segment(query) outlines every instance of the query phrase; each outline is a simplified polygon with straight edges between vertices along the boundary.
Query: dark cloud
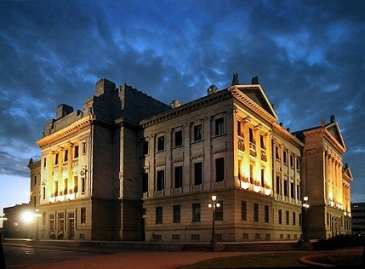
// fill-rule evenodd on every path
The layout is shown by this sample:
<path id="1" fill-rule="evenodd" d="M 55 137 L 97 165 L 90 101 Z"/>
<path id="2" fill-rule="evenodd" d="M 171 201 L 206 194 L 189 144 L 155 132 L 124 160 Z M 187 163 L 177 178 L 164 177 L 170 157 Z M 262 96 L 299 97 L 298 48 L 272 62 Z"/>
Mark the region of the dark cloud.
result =
<path id="1" fill-rule="evenodd" d="M 214 83 L 220 90 L 230 85 L 233 73 L 239 72 L 240 83 L 250 83 L 253 76 L 257 76 L 284 126 L 294 131 L 318 125 L 323 118 L 328 122 L 331 115 L 336 115 L 348 150 L 344 156 L 344 162 L 348 162 L 354 176 L 352 196 L 355 201 L 364 201 L 365 175 L 362 162 L 365 158 L 364 122 L 365 86 L 365 5 L 362 0 L 339 1 L 289 1 L 243 1 L 239 0 L 225 1 L 109 1 L 0 1 L 0 71 L 0 147 L 0 174 L 25 176 L 28 172 L 26 166 L 30 158 L 37 158 L 39 151 L 35 143 L 41 136 L 46 121 L 55 117 L 56 105 L 66 103 L 77 109 L 82 108 L 84 100 L 93 94 L 96 81 L 105 77 L 119 85 L 126 83 L 168 104 L 175 99 L 185 103 L 205 95 L 208 87 Z"/>

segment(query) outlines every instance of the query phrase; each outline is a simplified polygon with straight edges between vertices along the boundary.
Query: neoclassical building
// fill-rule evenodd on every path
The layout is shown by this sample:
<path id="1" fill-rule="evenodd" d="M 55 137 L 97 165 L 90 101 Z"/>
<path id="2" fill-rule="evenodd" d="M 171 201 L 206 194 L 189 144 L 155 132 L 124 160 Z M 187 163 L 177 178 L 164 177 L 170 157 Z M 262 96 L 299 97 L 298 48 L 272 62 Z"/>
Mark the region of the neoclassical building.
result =
<path id="1" fill-rule="evenodd" d="M 167 105 L 127 85 L 116 87 L 113 82 L 103 79 L 96 83 L 95 95 L 85 101 L 83 108 L 75 111 L 69 105 L 58 105 L 55 118 L 47 122 L 42 137 L 36 142 L 41 151 L 39 188 L 31 198 L 42 216 L 38 226 L 39 237 L 45 239 L 55 235 L 60 239 L 117 240 L 208 241 L 212 239 L 212 225 L 214 224 L 214 239 L 219 241 L 276 240 L 299 239 L 306 220 L 310 238 L 327 238 L 339 233 L 351 233 L 350 185 L 352 180 L 350 169 L 342 164 L 342 155 L 346 150 L 338 125 L 332 116 L 330 125 L 323 123 L 318 127 L 292 133 L 278 122 L 278 117 L 256 77 L 252 79 L 252 84 L 242 85 L 235 74 L 231 86 L 220 91 L 213 85 L 208 88 L 206 96 L 182 105 L 176 100 Z M 303 219 L 303 197 L 307 197 L 309 206 Z M 217 206 L 213 209 L 208 207 L 213 195 L 217 197 Z"/>

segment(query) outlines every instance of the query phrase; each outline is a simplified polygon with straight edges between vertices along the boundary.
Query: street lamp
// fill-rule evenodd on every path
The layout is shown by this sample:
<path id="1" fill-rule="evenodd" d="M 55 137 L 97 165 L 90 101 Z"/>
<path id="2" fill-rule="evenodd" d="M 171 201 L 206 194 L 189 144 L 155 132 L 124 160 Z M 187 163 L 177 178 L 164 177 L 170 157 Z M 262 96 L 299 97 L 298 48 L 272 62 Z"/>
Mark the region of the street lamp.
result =
<path id="1" fill-rule="evenodd" d="M 217 197 L 216 195 L 212 195 L 208 205 L 208 207 L 213 209 L 212 229 L 212 231 L 210 245 L 214 247 L 215 247 L 216 243 L 215 236 L 215 211 L 216 207 L 220 207 L 220 205 L 217 201 Z"/>
<path id="2" fill-rule="evenodd" d="M 309 241 L 308 234 L 308 230 L 307 221 L 308 223 L 307 216 L 307 210 L 309 207 L 308 196 L 304 196 L 303 198 L 302 209 L 302 222 L 303 238 L 305 242 L 307 242 Z"/>

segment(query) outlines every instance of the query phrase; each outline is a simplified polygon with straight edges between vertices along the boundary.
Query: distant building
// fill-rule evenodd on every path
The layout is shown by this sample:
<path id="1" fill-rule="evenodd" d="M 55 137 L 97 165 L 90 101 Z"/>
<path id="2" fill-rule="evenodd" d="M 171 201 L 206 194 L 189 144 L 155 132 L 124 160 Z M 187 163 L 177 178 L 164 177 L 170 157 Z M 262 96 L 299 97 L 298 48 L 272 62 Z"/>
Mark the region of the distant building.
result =
<path id="1" fill-rule="evenodd" d="M 351 233 L 350 184 L 353 178 L 347 166 L 343 167 L 342 158 L 345 147 L 339 128 L 333 117 L 328 125 L 323 120 L 321 126 L 294 133 L 280 125 L 276 113 L 256 78 L 248 85 L 240 85 L 237 76 L 230 87 L 219 91 L 214 85 L 208 88 L 206 96 L 182 105 L 176 99 L 168 106 L 124 84 L 116 89 L 114 82 L 103 79 L 96 83 L 95 95 L 85 101 L 83 109 L 74 111 L 72 107 L 65 105 L 58 106 L 55 119 L 48 121 L 41 138 L 37 142 L 41 150 L 40 181 L 34 184 L 35 167 L 29 165 L 33 179 L 33 186 L 39 186 L 30 204 L 35 205 L 42 217 L 38 227 L 40 238 L 47 239 L 56 234 L 63 234 L 59 239 L 196 241 L 209 241 L 212 236 L 212 209 L 207 206 L 213 194 L 220 206 L 215 208 L 215 228 L 214 237 L 218 241 L 273 240 L 299 239 L 302 233 L 302 225 L 306 224 L 310 238 L 328 238 L 340 233 Z M 307 218 L 303 219 L 303 197 L 307 197 L 310 207 L 305 210 Z"/>
<path id="2" fill-rule="evenodd" d="M 353 234 L 365 234 L 365 203 L 353 203 L 351 204 L 352 220 L 352 230 Z"/>

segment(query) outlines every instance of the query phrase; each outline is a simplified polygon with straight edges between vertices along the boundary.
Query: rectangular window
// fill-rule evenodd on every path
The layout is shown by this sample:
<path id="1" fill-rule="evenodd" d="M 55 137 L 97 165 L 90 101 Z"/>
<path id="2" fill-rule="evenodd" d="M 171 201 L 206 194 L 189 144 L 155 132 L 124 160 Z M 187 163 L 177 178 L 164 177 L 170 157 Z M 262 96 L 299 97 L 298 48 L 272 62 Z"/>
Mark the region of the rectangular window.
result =
<path id="1" fill-rule="evenodd" d="M 47 161 L 46 157 L 44 157 L 43 162 L 43 167 L 46 167 L 46 161 Z"/>
<path id="2" fill-rule="evenodd" d="M 194 127 L 194 141 L 197 141 L 202 139 L 202 125 L 200 124 L 196 125 Z"/>
<path id="3" fill-rule="evenodd" d="M 180 241 L 180 235 L 178 234 L 172 234 L 172 241 Z"/>
<path id="4" fill-rule="evenodd" d="M 175 188 L 179 188 L 182 187 L 182 181 L 183 177 L 182 172 L 183 174 L 183 167 L 181 166 L 177 166 L 179 167 L 175 167 Z"/>
<path id="5" fill-rule="evenodd" d="M 157 150 L 160 151 L 164 150 L 165 149 L 164 136 L 159 136 L 157 139 Z"/>
<path id="6" fill-rule="evenodd" d="M 33 182 L 35 186 L 37 183 L 37 176 L 34 176 L 34 181 Z"/>
<path id="7" fill-rule="evenodd" d="M 263 167 L 261 170 L 261 186 L 264 187 L 265 187 L 265 176 L 264 178 L 265 174 L 265 171 Z"/>
<path id="8" fill-rule="evenodd" d="M 293 154 L 291 154 L 290 157 L 290 165 L 292 168 L 296 168 L 294 166 L 295 162 L 295 160 L 294 162 L 295 158 Z"/>
<path id="9" fill-rule="evenodd" d="M 86 192 L 86 179 L 87 178 L 83 177 L 81 179 L 81 190 L 82 194 L 85 194 Z"/>
<path id="10" fill-rule="evenodd" d="M 180 212 L 181 208 L 180 205 L 176 205 L 174 206 L 173 207 L 173 223 L 180 223 Z"/>
<path id="11" fill-rule="evenodd" d="M 161 171 L 157 171 L 157 186 L 156 186 L 158 191 L 159 191 L 164 189 L 164 170 L 159 170 Z"/>
<path id="12" fill-rule="evenodd" d="M 78 176 L 74 176 L 74 193 L 77 193 L 78 191 Z"/>
<path id="13" fill-rule="evenodd" d="M 249 142 L 253 144 L 255 144 L 255 142 L 253 130 L 252 128 L 249 128 Z"/>
<path id="14" fill-rule="evenodd" d="M 265 144 L 264 136 L 262 135 L 260 135 L 260 145 L 261 149 L 266 149 Z"/>
<path id="15" fill-rule="evenodd" d="M 267 205 L 265 205 L 265 222 L 269 223 L 269 206 Z"/>
<path id="16" fill-rule="evenodd" d="M 295 227 L 296 223 L 296 214 L 294 211 L 292 215 L 293 219 L 293 224 Z"/>
<path id="17" fill-rule="evenodd" d="M 283 153 L 283 161 L 286 165 L 288 162 L 287 156 L 288 154 L 287 150 L 284 150 Z"/>
<path id="18" fill-rule="evenodd" d="M 280 157 L 280 150 L 279 146 L 275 145 L 275 147 L 276 159 L 278 160 L 282 159 Z"/>
<path id="19" fill-rule="evenodd" d="M 284 196 L 288 196 L 288 180 L 286 179 L 284 179 Z"/>
<path id="20" fill-rule="evenodd" d="M 219 204 L 219 207 L 216 206 L 215 211 L 215 220 L 223 220 L 223 201 L 218 201 L 217 204 Z"/>
<path id="21" fill-rule="evenodd" d="M 142 175 L 142 193 L 148 192 L 148 173 L 143 172 Z"/>
<path id="22" fill-rule="evenodd" d="M 286 211 L 286 225 L 289 225 L 289 211 Z"/>
<path id="23" fill-rule="evenodd" d="M 83 142 L 82 145 L 82 154 L 86 154 L 86 142 Z"/>
<path id="24" fill-rule="evenodd" d="M 79 156 L 79 147 L 77 144 L 74 148 L 74 159 L 78 158 Z"/>
<path id="25" fill-rule="evenodd" d="M 56 153 L 55 156 L 55 165 L 58 165 L 59 153 Z"/>
<path id="26" fill-rule="evenodd" d="M 280 208 L 278 211 L 278 223 L 281 224 L 282 224 L 282 211 Z"/>
<path id="27" fill-rule="evenodd" d="M 64 162 L 67 162 L 68 160 L 68 152 L 67 148 L 64 152 Z"/>
<path id="28" fill-rule="evenodd" d="M 195 222 L 200 222 L 200 203 L 194 203 L 196 204 L 192 204 L 192 221 Z"/>
<path id="29" fill-rule="evenodd" d="M 224 158 L 218 158 L 215 160 L 216 170 L 216 182 L 224 181 L 225 177 L 224 176 Z"/>
<path id="30" fill-rule="evenodd" d="M 197 162 L 199 163 L 194 163 L 194 185 L 198 185 L 202 184 L 202 162 Z"/>
<path id="31" fill-rule="evenodd" d="M 224 118 L 222 117 L 223 118 L 219 118 L 215 120 L 215 135 L 223 135 L 224 133 Z"/>
<path id="32" fill-rule="evenodd" d="M 247 221 L 247 202 L 245 201 L 241 201 L 241 220 Z"/>
<path id="33" fill-rule="evenodd" d="M 156 207 L 156 224 L 162 224 L 163 222 L 163 208 L 161 207 Z"/>
<path id="34" fill-rule="evenodd" d="M 241 123 L 240 121 L 237 121 L 237 134 L 238 136 L 242 136 L 242 132 Z"/>
<path id="35" fill-rule="evenodd" d="M 200 234 L 191 234 L 191 241 L 200 241 Z"/>
<path id="36" fill-rule="evenodd" d="M 81 207 L 81 218 L 80 216 L 81 223 L 86 223 L 86 207 Z"/>
<path id="37" fill-rule="evenodd" d="M 64 195 L 68 194 L 68 180 L 66 177 L 64 180 Z"/>
<path id="38" fill-rule="evenodd" d="M 143 141 L 142 145 L 143 149 L 143 155 L 147 155 L 149 153 L 149 149 L 148 148 L 149 144 L 148 141 Z"/>
<path id="39" fill-rule="evenodd" d="M 44 201 L 46 194 L 46 189 L 47 188 L 43 187 L 42 192 L 42 198 Z"/>
<path id="40" fill-rule="evenodd" d="M 276 178 L 276 192 L 277 194 L 281 194 L 281 190 L 280 192 L 281 188 L 280 181 L 280 176 L 277 175 Z"/>
<path id="41" fill-rule="evenodd" d="M 294 198 L 294 190 L 295 192 L 294 182 L 290 182 L 290 197 L 293 198 Z"/>
<path id="42" fill-rule="evenodd" d="M 182 141 L 182 130 L 178 130 L 180 131 L 176 131 L 174 135 L 175 142 L 175 146 L 181 146 L 183 144 Z"/>
<path id="43" fill-rule="evenodd" d="M 256 203 L 254 203 L 254 222 L 258 222 L 259 220 L 259 205 Z"/>

